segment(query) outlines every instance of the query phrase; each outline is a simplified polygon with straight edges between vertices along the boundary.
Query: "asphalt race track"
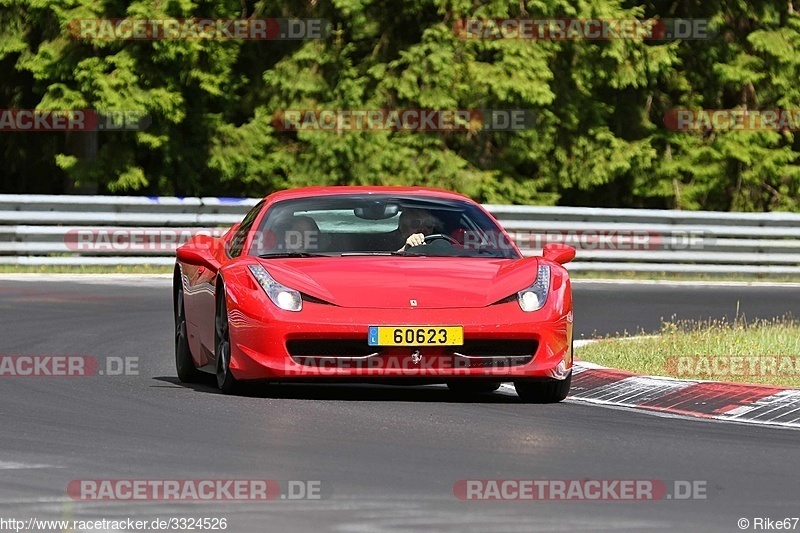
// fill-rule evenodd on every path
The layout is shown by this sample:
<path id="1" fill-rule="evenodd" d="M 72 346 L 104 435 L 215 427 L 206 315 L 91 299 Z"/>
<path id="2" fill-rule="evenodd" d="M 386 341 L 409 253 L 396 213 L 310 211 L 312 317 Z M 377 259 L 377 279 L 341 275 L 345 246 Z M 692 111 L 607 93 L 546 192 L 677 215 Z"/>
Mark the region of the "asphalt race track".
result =
<path id="1" fill-rule="evenodd" d="M 101 359 L 138 357 L 138 375 L 75 377 L 0 377 L 0 518 L 141 519 L 180 517 L 225 517 L 230 532 L 295 531 L 388 532 L 625 531 L 739 531 L 738 519 L 800 517 L 800 431 L 670 418 L 570 402 L 547 406 L 521 405 L 514 396 L 499 393 L 475 402 L 457 402 L 445 387 L 406 388 L 362 385 L 283 386 L 244 397 L 225 397 L 210 386 L 183 386 L 174 375 L 170 279 L 123 283 L 81 283 L 58 281 L 9 281 L 0 279 L 0 355 L 87 355 Z M 734 316 L 737 308 L 749 318 L 778 316 L 788 311 L 800 316 L 800 288 L 721 286 L 663 286 L 586 283 L 575 285 L 576 336 L 656 329 L 661 317 L 696 318 Z M 66 495 L 69 482 L 84 479 L 255 479 L 321 481 L 324 496 L 321 500 L 248 502 L 76 501 Z M 460 501 L 452 491 L 459 479 L 640 479 L 705 481 L 707 499 L 643 501 Z"/>

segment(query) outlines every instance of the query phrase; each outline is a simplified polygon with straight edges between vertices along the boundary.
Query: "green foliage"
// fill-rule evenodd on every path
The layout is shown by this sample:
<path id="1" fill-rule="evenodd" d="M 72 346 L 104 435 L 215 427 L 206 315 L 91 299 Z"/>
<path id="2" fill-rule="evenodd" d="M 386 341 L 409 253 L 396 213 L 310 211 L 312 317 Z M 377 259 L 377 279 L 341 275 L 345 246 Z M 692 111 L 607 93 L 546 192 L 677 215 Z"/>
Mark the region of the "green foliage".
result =
<path id="1" fill-rule="evenodd" d="M 456 190 L 488 203 L 557 204 L 735 210 L 800 210 L 800 143 L 792 131 L 670 131 L 663 120 L 670 109 L 800 109 L 800 17 L 792 2 L 729 3 L 716 0 L 691 3 L 588 0 L 468 0 L 138 0 L 128 3 L 111 0 L 0 0 L 0 108 L 126 110 L 147 114 L 152 122 L 146 130 L 90 133 L 3 133 L 0 191 L 9 192 L 65 192 L 91 189 L 102 193 L 260 196 L 281 188 L 317 184 L 369 184 L 424 185 Z M 321 18 L 331 22 L 333 31 L 325 39 L 306 41 L 172 40 L 151 41 L 81 40 L 69 35 L 75 19 L 108 18 L 270 17 Z M 274 120 L 286 110 L 335 110 L 340 109 L 527 109 L 538 117 L 534 128 L 517 132 L 281 131 Z M 453 29 L 460 18 L 651 18 L 709 19 L 717 35 L 710 39 L 677 41 L 610 40 L 606 41 L 463 39 Z"/>

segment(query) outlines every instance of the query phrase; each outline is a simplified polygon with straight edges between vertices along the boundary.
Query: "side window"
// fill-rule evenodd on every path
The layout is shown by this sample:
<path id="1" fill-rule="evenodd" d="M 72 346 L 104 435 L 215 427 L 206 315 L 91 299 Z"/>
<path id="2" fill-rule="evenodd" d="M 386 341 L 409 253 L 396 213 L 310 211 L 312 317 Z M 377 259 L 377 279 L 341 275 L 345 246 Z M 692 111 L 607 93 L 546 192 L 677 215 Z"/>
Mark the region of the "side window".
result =
<path id="1" fill-rule="evenodd" d="M 249 232 L 254 222 L 261 210 L 265 202 L 262 200 L 247 213 L 238 229 L 229 242 L 227 251 L 229 256 L 233 258 L 237 257 L 241 254 Z"/>

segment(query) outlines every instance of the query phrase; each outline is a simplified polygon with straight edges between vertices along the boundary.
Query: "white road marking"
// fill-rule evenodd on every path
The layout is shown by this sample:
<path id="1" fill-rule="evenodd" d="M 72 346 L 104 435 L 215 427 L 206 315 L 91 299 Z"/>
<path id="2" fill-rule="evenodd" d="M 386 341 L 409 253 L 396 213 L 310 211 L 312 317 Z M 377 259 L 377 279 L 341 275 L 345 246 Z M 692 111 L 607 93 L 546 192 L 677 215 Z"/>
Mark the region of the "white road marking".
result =
<path id="1" fill-rule="evenodd" d="M 31 464 L 18 462 L 8 461 L 0 461 L 0 470 L 16 470 L 35 469 L 52 468 L 56 468 L 52 465 L 44 464 Z"/>
<path id="2" fill-rule="evenodd" d="M 31 282 L 61 282 L 108 285 L 148 285 L 159 286 L 172 284 L 172 274 L 69 274 L 47 273 L 5 273 L 0 275 L 0 281 Z"/>

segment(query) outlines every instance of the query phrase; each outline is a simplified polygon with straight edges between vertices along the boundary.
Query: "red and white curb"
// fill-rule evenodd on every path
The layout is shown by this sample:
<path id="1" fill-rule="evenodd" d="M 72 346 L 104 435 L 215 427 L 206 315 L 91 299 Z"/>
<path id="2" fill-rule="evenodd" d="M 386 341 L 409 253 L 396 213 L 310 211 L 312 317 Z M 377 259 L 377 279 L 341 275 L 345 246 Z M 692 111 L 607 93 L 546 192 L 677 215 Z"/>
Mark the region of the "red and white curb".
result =
<path id="1" fill-rule="evenodd" d="M 781 387 L 693 380 L 683 380 L 666 377 L 638 375 L 577 360 L 573 367 L 572 383 L 568 401 L 584 402 L 600 405 L 636 409 L 651 413 L 711 420 L 800 429 L 800 390 Z M 509 392 L 513 391 L 511 384 L 503 384 L 502 388 Z M 583 345 L 587 341 L 576 341 L 575 346 Z"/>
<path id="2" fill-rule="evenodd" d="M 640 409 L 647 411 L 722 421 L 774 426 L 800 429 L 800 390 L 780 387 L 718 382 L 682 380 L 664 377 L 637 375 L 584 362 L 578 362 L 574 365 L 570 399 L 597 404 Z"/>
<path id="3" fill-rule="evenodd" d="M 636 409 L 651 413 L 722 421 L 800 429 L 800 390 L 778 387 L 733 383 L 683 380 L 665 377 L 637 375 L 584 362 L 574 362 L 572 383 L 568 401 L 584 402 L 598 405 Z M 503 384 L 502 389 L 506 392 L 514 392 L 512 384 Z"/>

